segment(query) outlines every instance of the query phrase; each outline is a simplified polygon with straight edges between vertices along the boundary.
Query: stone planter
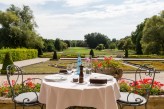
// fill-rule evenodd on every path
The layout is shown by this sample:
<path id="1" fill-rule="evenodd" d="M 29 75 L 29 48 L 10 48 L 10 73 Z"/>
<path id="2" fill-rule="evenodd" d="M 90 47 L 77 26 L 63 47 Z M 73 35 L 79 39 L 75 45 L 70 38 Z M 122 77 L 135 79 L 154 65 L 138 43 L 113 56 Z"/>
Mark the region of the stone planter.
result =
<path id="1" fill-rule="evenodd" d="M 163 105 L 164 101 L 164 95 L 159 95 L 161 96 L 150 96 L 148 104 L 148 108 L 146 109 L 164 109 L 164 103 Z M 0 98 L 0 109 L 14 109 L 14 105 L 10 98 Z M 40 107 L 38 106 L 32 107 L 34 106 L 27 108 L 25 109 L 40 109 Z M 144 109 L 144 106 L 139 106 L 141 107 L 137 107 L 137 109 Z M 123 109 L 134 109 L 132 107 L 128 107 L 128 106 Z M 22 107 L 18 107 L 17 109 L 22 109 Z M 76 109 L 80 109 L 82 108 L 78 108 Z M 45 109 L 45 107 L 43 108 Z"/>
<path id="2" fill-rule="evenodd" d="M 117 79 L 117 80 L 121 78 L 123 74 L 123 70 L 119 68 L 115 68 L 114 67 L 110 68 L 98 69 L 93 70 L 97 73 L 101 73 L 109 75 L 111 75 Z"/>

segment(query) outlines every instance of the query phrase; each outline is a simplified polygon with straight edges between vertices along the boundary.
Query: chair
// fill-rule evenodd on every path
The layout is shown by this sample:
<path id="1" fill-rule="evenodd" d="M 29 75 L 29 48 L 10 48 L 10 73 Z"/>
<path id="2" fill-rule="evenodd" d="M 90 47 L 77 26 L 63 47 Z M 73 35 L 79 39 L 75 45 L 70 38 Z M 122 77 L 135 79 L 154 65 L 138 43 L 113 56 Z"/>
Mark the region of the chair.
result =
<path id="1" fill-rule="evenodd" d="M 151 93 L 151 90 L 153 86 L 155 75 L 156 70 L 154 68 L 150 67 L 147 65 L 141 65 L 143 66 L 139 66 L 139 67 L 136 71 L 134 76 L 135 76 L 134 80 L 123 78 L 130 83 L 128 84 L 134 88 L 129 92 L 121 92 L 121 97 L 117 100 L 118 106 L 119 104 L 120 109 L 122 109 L 126 106 L 132 106 L 136 109 L 137 106 L 141 106 L 143 105 L 145 109 L 147 109 L 147 105 L 150 93 Z M 144 87 L 140 85 L 143 84 L 144 84 Z"/>
<path id="2" fill-rule="evenodd" d="M 41 82 L 41 79 L 37 78 L 31 78 L 24 81 L 23 79 L 23 75 L 22 71 L 18 66 L 14 65 L 8 65 L 6 69 L 7 71 L 7 80 L 9 84 L 12 98 L 12 100 L 14 103 L 14 105 L 15 109 L 19 105 L 23 107 L 23 109 L 26 107 L 24 106 L 32 106 L 36 105 L 40 106 L 41 109 L 43 109 L 43 104 L 39 103 L 38 99 L 39 93 L 40 92 L 35 92 L 34 89 L 37 90 L 39 90 L 38 87 L 39 84 L 38 83 L 34 85 L 33 83 L 34 81 Z M 19 88 L 21 90 L 18 90 L 18 86 Z M 13 73 L 14 71 L 14 75 Z M 30 87 L 32 88 L 29 88 Z"/>

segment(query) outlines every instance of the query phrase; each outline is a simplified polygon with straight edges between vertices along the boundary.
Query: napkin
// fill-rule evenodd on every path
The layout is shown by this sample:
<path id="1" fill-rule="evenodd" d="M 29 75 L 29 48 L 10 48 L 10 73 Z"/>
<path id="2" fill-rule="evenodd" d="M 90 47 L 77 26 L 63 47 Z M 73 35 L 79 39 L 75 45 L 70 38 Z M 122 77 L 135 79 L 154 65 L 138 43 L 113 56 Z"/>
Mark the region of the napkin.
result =
<path id="1" fill-rule="evenodd" d="M 106 84 L 107 83 L 107 79 L 103 78 L 90 78 L 90 80 L 89 80 L 91 84 Z"/>
<path id="2" fill-rule="evenodd" d="M 67 70 L 65 69 L 60 69 L 59 73 L 68 74 Z"/>

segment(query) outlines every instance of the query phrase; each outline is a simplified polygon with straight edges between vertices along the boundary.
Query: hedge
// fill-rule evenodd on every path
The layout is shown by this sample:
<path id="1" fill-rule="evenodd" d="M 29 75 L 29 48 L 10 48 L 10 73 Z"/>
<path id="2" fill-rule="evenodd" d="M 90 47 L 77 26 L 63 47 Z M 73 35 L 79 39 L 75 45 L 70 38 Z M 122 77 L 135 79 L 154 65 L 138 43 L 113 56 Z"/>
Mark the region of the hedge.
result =
<path id="1" fill-rule="evenodd" d="M 37 49 L 30 49 L 22 48 L 18 48 L 16 49 L 0 49 L 0 63 L 2 63 L 4 59 L 6 53 L 9 52 L 10 52 L 10 53 L 12 57 L 13 61 L 19 61 L 23 60 L 30 59 L 38 57 L 38 53 Z"/>

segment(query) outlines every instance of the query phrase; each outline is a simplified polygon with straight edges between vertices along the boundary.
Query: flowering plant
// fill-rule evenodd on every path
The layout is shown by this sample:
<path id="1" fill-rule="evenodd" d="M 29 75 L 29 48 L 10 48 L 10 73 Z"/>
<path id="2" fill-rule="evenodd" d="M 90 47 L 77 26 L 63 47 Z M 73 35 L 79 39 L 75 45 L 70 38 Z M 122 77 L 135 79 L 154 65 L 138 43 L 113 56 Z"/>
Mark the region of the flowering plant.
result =
<path id="1" fill-rule="evenodd" d="M 146 78 L 136 81 L 130 82 L 124 79 L 123 79 L 119 81 L 120 89 L 121 92 L 129 92 L 136 91 L 133 93 L 141 94 L 139 95 L 144 95 L 146 94 L 146 90 L 140 90 L 142 89 L 146 89 L 151 87 L 152 79 L 150 78 Z M 157 81 L 154 81 L 153 84 L 152 88 L 150 92 L 151 95 L 160 95 L 164 93 L 164 90 L 162 88 L 164 85 L 164 84 L 161 83 Z"/>
<path id="2" fill-rule="evenodd" d="M 94 60 L 93 61 L 93 67 L 98 69 L 105 68 L 109 68 L 114 67 L 115 68 L 119 68 L 121 64 L 120 62 L 113 59 L 112 56 L 110 57 L 105 57 L 103 58 L 105 59 L 100 61 L 96 59 Z"/>
<path id="3" fill-rule="evenodd" d="M 25 92 L 29 92 L 33 91 L 38 92 L 40 91 L 40 86 L 42 85 L 38 83 L 34 83 L 34 81 L 30 78 L 28 78 L 26 82 L 25 80 L 25 85 L 24 83 L 23 88 L 26 90 L 22 90 L 22 84 L 17 84 L 16 85 L 15 80 L 11 80 L 11 84 L 14 88 L 15 92 L 15 94 L 19 94 Z M 0 97 L 3 97 L 1 96 L 6 97 L 11 97 L 12 95 L 10 90 L 10 86 L 8 82 L 9 81 L 4 81 L 0 87 Z"/>

